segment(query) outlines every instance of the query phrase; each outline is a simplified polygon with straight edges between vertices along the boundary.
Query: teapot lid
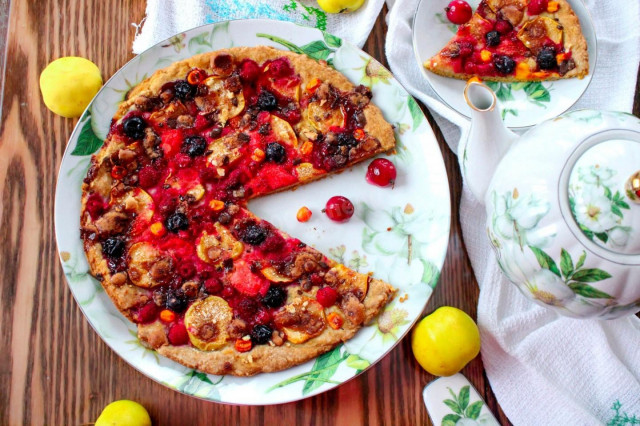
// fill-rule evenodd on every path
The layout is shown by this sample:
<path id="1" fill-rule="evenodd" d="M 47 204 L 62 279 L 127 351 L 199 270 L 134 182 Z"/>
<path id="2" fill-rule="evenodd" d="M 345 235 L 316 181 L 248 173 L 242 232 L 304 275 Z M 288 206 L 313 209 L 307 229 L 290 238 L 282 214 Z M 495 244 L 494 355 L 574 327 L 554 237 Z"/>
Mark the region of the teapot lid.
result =
<path id="1" fill-rule="evenodd" d="M 581 241 L 592 248 L 595 243 L 596 249 L 603 257 L 620 260 L 620 257 L 640 255 L 640 133 L 629 130 L 607 130 L 591 136 L 582 142 L 569 158 L 563 171 L 562 185 L 566 185 L 560 192 L 567 203 L 573 223 L 569 224 L 573 231 L 582 235 Z"/>

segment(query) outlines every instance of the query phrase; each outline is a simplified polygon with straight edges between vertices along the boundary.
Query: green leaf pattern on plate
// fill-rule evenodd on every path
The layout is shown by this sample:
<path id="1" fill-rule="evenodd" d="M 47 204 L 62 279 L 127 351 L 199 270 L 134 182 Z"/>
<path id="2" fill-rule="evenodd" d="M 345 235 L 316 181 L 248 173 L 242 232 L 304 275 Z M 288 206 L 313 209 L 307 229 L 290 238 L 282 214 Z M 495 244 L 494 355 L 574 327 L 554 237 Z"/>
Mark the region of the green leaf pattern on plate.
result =
<path id="1" fill-rule="evenodd" d="M 468 426 L 488 423 L 493 424 L 491 416 L 488 414 L 480 415 L 485 402 L 481 400 L 470 402 L 470 386 L 466 385 L 461 388 L 457 394 L 451 388 L 447 388 L 452 398 L 443 400 L 443 402 L 452 412 L 445 415 L 442 419 L 441 426 L 453 426 L 457 424 Z"/>
<path id="2" fill-rule="evenodd" d="M 266 391 L 268 392 L 298 382 L 303 381 L 302 395 L 306 395 L 327 383 L 334 384 L 341 383 L 331 379 L 342 363 L 346 361 L 345 365 L 355 370 L 355 375 L 369 366 L 369 362 L 347 351 L 341 343 L 332 350 L 317 357 L 310 371 L 292 377 L 274 385 Z"/>
<path id="3" fill-rule="evenodd" d="M 517 99 L 513 92 L 523 92 L 527 101 L 536 105 L 542 108 L 547 108 L 547 104 L 551 101 L 551 97 L 552 83 L 547 87 L 541 82 L 518 82 L 514 83 L 492 82 L 485 82 L 495 93 L 502 106 L 502 118 L 504 119 L 508 113 L 518 117 L 518 108 L 511 105 L 516 105 Z"/>
<path id="4" fill-rule="evenodd" d="M 91 121 L 91 109 L 87 109 L 80 121 L 82 125 L 80 133 L 78 137 L 78 141 L 71 154 L 75 156 L 84 156 L 94 154 L 102 145 L 104 141 L 98 138 L 94 132 Z"/>

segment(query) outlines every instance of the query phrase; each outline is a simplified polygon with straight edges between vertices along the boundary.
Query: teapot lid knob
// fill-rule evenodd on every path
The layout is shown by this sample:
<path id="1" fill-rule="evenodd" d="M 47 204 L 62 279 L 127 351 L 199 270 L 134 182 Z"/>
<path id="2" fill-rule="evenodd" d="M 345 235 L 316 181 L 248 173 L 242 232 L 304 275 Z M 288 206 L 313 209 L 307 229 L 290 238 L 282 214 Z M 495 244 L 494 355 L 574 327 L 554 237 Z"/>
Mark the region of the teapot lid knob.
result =
<path id="1" fill-rule="evenodd" d="M 631 201 L 635 203 L 640 204 L 640 170 L 630 176 L 626 183 L 625 187 L 627 196 Z"/>
<path id="2" fill-rule="evenodd" d="M 571 212 L 564 216 L 569 226 L 584 244 L 602 257 L 624 263 L 626 258 L 632 256 L 637 260 L 640 255 L 640 171 L 637 167 L 640 163 L 640 133 L 625 129 L 609 129 L 590 136 L 581 142 L 569 158 L 563 171 L 564 193 L 562 209 Z"/>

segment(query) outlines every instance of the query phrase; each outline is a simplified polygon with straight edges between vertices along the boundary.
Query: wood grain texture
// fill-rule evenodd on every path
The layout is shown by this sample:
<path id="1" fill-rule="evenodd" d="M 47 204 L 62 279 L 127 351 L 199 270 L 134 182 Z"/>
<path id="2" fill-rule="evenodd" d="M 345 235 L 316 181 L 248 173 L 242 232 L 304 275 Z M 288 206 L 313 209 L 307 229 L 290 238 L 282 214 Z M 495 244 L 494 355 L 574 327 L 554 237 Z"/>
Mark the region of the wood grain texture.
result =
<path id="1" fill-rule="evenodd" d="M 0 127 L 0 189 L 3 195 L 0 210 L 0 348 L 0 424 L 79 424 L 92 422 L 106 404 L 117 399 L 134 399 L 147 407 L 155 424 L 214 424 L 415 425 L 430 424 L 421 396 L 422 387 L 435 378 L 422 370 L 412 357 L 409 339 L 405 339 L 387 356 L 367 372 L 334 390 L 303 401 L 276 406 L 242 407 L 210 403 L 182 395 L 154 382 L 133 369 L 108 348 L 91 328 L 76 304 L 65 282 L 57 256 L 53 224 L 54 193 L 58 167 L 75 122 L 53 115 L 42 104 L 38 86 L 39 73 L 49 61 L 61 56 L 74 55 L 87 57 L 97 63 L 106 79 L 133 56 L 130 49 L 136 29 L 130 24 L 144 17 L 145 0 L 0 0 L 0 90 L 4 86 Z M 430 312 L 442 305 L 457 306 L 475 317 L 478 289 L 465 251 L 457 212 L 462 182 L 456 157 L 450 152 L 432 117 L 425 111 L 440 144 L 450 181 L 453 217 L 448 251 L 440 281 L 425 312 Z M 491 391 L 479 356 L 463 370 L 504 425 L 508 423 Z M 365 49 L 384 64 L 385 10 L 377 21 Z M 634 113 L 640 113 L 640 96 L 635 96 Z"/>

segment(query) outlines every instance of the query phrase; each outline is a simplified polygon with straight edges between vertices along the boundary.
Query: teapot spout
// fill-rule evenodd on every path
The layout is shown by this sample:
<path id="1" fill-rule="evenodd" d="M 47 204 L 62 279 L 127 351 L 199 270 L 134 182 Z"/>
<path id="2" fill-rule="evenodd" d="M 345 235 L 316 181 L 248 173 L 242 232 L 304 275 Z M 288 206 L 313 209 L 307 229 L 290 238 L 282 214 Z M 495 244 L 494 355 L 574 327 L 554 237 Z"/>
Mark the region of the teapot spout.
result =
<path id="1" fill-rule="evenodd" d="M 477 81 L 470 81 L 465 88 L 464 97 L 471 110 L 471 127 L 466 141 L 462 146 L 462 151 L 458 154 L 462 156 L 462 173 L 466 183 L 478 201 L 484 204 L 485 195 L 494 172 L 511 145 L 519 136 L 507 129 L 501 118 L 495 93 L 486 85 Z"/>

